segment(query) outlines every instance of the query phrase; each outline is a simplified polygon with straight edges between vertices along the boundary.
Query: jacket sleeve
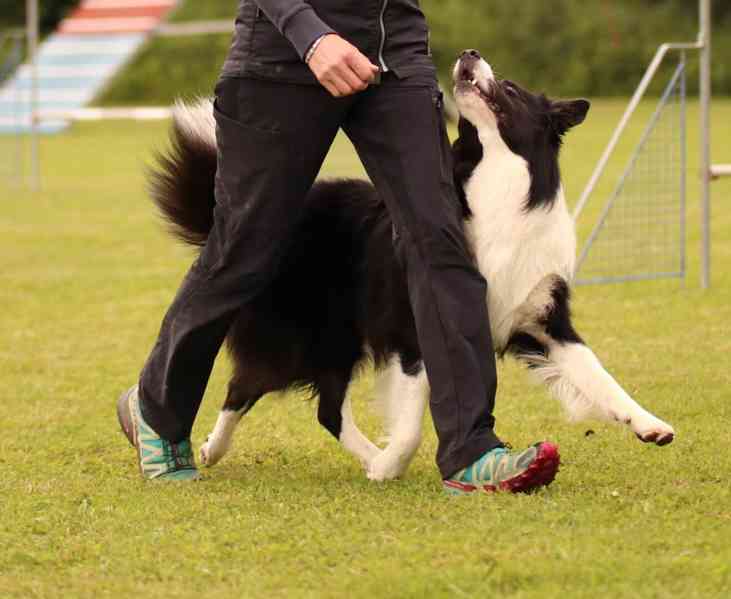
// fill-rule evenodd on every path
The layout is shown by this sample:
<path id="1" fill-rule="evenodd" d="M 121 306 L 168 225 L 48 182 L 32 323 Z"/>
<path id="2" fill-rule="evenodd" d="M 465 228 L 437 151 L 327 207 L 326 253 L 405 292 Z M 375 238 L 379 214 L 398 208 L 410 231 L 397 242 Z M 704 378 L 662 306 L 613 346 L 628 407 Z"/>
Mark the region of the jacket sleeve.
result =
<path id="1" fill-rule="evenodd" d="M 320 19 L 310 4 L 302 0 L 253 0 L 256 4 L 281 33 L 292 43 L 299 55 L 303 60 L 311 45 L 323 35 L 336 32 Z"/>

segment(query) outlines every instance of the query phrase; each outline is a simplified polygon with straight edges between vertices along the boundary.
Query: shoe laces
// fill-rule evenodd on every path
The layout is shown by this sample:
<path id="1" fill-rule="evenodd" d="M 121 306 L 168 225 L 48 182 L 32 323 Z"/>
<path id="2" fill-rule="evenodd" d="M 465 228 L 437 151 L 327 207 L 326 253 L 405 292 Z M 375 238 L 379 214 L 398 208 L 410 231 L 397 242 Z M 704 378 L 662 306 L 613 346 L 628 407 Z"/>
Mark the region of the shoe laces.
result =
<path id="1" fill-rule="evenodd" d="M 169 466 L 176 469 L 193 467 L 192 452 L 189 440 L 185 440 L 179 443 L 175 443 L 164 441 L 163 444 L 163 457 L 168 462 Z"/>

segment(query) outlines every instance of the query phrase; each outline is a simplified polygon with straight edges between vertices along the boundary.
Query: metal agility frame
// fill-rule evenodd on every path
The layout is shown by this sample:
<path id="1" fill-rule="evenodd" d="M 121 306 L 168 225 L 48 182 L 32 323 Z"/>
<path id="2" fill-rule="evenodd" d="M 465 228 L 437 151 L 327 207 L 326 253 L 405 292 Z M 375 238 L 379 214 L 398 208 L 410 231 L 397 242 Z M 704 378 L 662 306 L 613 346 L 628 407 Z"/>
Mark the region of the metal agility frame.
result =
<path id="1" fill-rule="evenodd" d="M 700 172 L 701 194 L 701 263 L 701 285 L 705 290 L 710 286 L 711 276 L 711 259 L 710 255 L 711 237 L 710 225 L 711 213 L 711 181 L 724 176 L 731 176 L 731 164 L 713 164 L 711 158 L 710 136 L 711 80 L 711 39 L 712 27 L 711 0 L 699 0 L 699 32 L 697 41 L 692 43 L 665 43 L 660 46 L 645 73 L 582 194 L 574 210 L 574 220 L 578 218 L 589 200 L 631 118 L 668 53 L 675 51 L 684 51 L 698 50 L 700 59 L 700 126 L 701 168 Z"/>
<path id="2" fill-rule="evenodd" d="M 686 274 L 685 213 L 686 191 L 686 64 L 684 50 L 671 77 L 618 183 L 606 202 L 599 217 L 578 258 L 575 284 L 580 285 L 669 278 L 683 278 Z M 653 179 L 651 173 L 661 175 Z M 659 150 L 663 156 L 655 156 Z"/>

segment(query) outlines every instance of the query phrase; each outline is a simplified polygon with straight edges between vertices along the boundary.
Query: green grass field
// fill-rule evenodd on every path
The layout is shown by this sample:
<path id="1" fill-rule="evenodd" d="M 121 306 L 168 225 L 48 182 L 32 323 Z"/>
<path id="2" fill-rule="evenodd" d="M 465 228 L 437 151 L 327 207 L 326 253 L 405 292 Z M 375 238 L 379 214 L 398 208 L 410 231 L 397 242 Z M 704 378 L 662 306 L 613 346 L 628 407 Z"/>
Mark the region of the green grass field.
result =
<path id="1" fill-rule="evenodd" d="M 693 128 L 690 147 L 689 276 L 686 280 L 581 288 L 574 299 L 578 327 L 611 371 L 640 402 L 676 427 L 677 441 L 664 449 L 642 445 L 625 428 L 595 423 L 567 424 L 556 404 L 511 361 L 502 364 L 497 414 L 499 434 L 517 447 L 545 437 L 559 442 L 564 459 L 554 485 L 532 496 L 444 497 L 434 462 L 435 438 L 428 418 L 426 440 L 405 479 L 387 484 L 370 484 L 356 463 L 316 423 L 314 404 L 299 397 L 271 398 L 260 403 L 239 429 L 234 450 L 197 485 L 145 484 L 138 475 L 132 450 L 118 429 L 114 409 L 115 397 L 135 380 L 155 337 L 161 317 L 193 255 L 166 236 L 145 196 L 143 172 L 153 150 L 164 145 L 166 124 L 80 124 L 61 136 L 43 139 L 43 192 L 35 194 L 0 186 L 0 234 L 2 241 L 0 380 L 0 594 L 1 598 L 56 597 L 290 597 L 727 597 L 731 587 L 731 377 L 729 369 L 731 306 L 731 183 L 718 181 L 714 188 L 714 282 L 709 292 L 699 290 L 696 135 Z M 568 138 L 562 166 L 569 195 L 575 201 L 625 104 L 619 100 L 597 102 L 587 122 Z M 228 365 L 223 358 L 217 366 L 193 434 L 198 447 L 212 426 L 224 394 Z M 731 101 L 718 101 L 713 114 L 716 157 L 731 160 Z M 361 173 L 350 147 L 339 139 L 325 169 L 330 176 Z M 378 436 L 378 423 L 367 408 L 372 378 L 365 375 L 357 388 L 356 415 L 372 438 Z M 691 106 L 690 124 L 697 123 L 697 110 Z"/>

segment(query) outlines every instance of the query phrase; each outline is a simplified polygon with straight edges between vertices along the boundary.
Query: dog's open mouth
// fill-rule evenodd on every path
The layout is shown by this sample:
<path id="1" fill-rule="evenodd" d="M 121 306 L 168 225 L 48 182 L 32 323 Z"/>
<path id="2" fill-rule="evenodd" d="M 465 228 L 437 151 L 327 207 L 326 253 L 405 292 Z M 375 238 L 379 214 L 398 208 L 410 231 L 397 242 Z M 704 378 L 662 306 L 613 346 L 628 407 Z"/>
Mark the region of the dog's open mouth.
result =
<path id="1" fill-rule="evenodd" d="M 478 80 L 474 69 L 468 67 L 464 67 L 459 70 L 457 81 L 457 87 L 462 89 L 464 91 L 469 90 L 474 91 L 483 97 L 484 99 L 489 100 L 490 95 L 487 86 L 482 85 Z"/>
<path id="2" fill-rule="evenodd" d="M 460 66 L 457 72 L 456 83 L 456 93 L 475 93 L 484 100 L 495 115 L 500 113 L 501 109 L 495 98 L 494 89 L 497 84 L 493 81 L 489 81 L 484 83 L 480 81 L 473 66 Z"/>

